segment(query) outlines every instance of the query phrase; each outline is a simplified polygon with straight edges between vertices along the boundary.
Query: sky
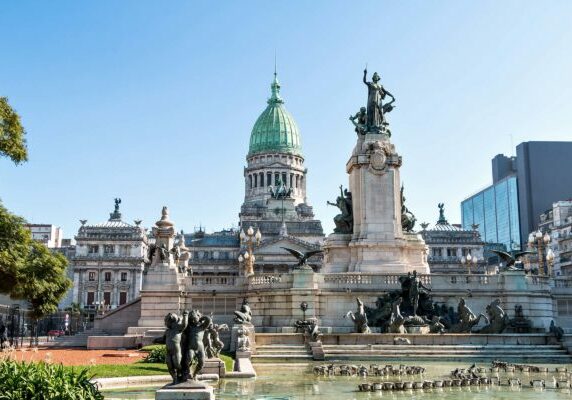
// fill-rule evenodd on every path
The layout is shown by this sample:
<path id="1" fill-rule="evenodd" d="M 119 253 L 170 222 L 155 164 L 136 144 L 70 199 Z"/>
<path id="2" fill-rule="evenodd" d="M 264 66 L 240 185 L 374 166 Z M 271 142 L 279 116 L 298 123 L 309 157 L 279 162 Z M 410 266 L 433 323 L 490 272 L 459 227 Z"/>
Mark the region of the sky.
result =
<path id="1" fill-rule="evenodd" d="M 329 235 L 337 209 L 325 204 L 336 199 L 339 184 L 348 185 L 345 164 L 357 139 L 348 117 L 365 104 L 367 92 L 361 80 L 364 67 L 381 74 L 383 86 L 396 96 L 396 107 L 388 116 L 396 149 L 403 158 L 401 171 L 408 207 L 421 222 L 436 222 L 438 215 L 437 203 L 444 202 L 449 222 L 460 223 L 460 200 L 491 183 L 491 159 L 497 154 L 513 155 L 516 144 L 528 140 L 572 140 L 572 2 L 568 1 L 379 1 L 99 1 L 95 2 L 59 1 L 31 1 L 3 2 L 0 14 L 0 96 L 6 96 L 20 115 L 27 132 L 29 162 L 16 166 L 5 158 L 0 159 L 0 198 L 7 208 L 34 223 L 48 223 L 63 227 L 65 238 L 74 236 L 83 218 L 94 224 L 108 219 L 115 196 L 122 199 L 121 209 L 125 222 L 140 218 L 148 228 L 160 217 L 161 206 L 167 205 L 177 228 L 190 232 L 201 225 L 209 232 L 237 225 L 239 208 L 244 198 L 243 172 L 251 128 L 269 98 L 275 56 L 285 104 L 299 125 L 307 173 L 308 200 Z"/>

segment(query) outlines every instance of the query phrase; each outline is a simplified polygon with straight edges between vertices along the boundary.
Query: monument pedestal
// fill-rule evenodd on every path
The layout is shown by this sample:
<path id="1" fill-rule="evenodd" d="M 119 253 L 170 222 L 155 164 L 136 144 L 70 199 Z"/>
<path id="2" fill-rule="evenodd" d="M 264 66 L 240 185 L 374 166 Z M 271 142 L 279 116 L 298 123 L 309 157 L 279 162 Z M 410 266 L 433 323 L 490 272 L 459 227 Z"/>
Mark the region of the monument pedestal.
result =
<path id="1" fill-rule="evenodd" d="M 388 136 L 383 134 L 367 133 L 359 138 L 351 156 L 346 165 L 346 170 L 349 175 L 349 185 L 351 194 L 353 234 L 333 234 L 328 237 L 324 246 L 326 257 L 323 273 L 351 272 L 372 273 L 402 274 L 416 270 L 420 274 L 430 273 L 427 261 L 427 246 L 419 235 L 403 231 L 402 224 L 403 203 L 399 170 L 402 162 Z"/>
<path id="2" fill-rule="evenodd" d="M 195 381 L 191 381 L 187 382 L 181 383 L 175 385 L 171 384 L 166 385 L 157 391 L 155 395 L 155 400 L 177 400 L 181 399 L 192 400 L 215 400 L 214 392 L 212 387 L 208 385 Z"/>
<path id="3" fill-rule="evenodd" d="M 231 330 L 231 334 L 230 351 L 233 352 L 239 351 L 239 346 L 237 344 L 239 336 L 239 329 L 243 329 L 248 337 L 250 344 L 249 348 L 255 348 L 255 334 L 254 325 L 247 323 L 243 324 L 234 324 Z"/>
<path id="4" fill-rule="evenodd" d="M 226 370 L 224 362 L 219 358 L 210 358 L 206 360 L 201 372 L 202 375 L 210 375 L 214 374 L 219 376 L 219 378 L 223 378 L 226 374 Z"/>

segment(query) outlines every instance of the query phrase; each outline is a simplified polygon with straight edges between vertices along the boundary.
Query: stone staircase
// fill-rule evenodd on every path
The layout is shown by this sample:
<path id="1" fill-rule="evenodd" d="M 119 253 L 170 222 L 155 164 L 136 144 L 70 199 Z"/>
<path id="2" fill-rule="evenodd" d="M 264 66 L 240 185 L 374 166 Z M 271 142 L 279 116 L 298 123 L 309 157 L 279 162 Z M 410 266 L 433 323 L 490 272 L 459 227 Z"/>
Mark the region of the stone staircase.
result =
<path id="1" fill-rule="evenodd" d="M 87 341 L 89 336 L 107 336 L 107 333 L 103 330 L 94 328 L 78 334 L 71 336 L 62 336 L 55 338 L 51 341 L 45 343 L 45 347 L 56 348 L 87 348 Z"/>
<path id="2" fill-rule="evenodd" d="M 256 346 L 256 353 L 252 355 L 252 363 L 273 363 L 286 362 L 291 363 L 312 361 L 312 354 L 304 344 L 272 344 L 268 345 Z"/>
<path id="3" fill-rule="evenodd" d="M 565 348 L 556 344 L 528 344 L 508 345 L 496 344 L 474 345 L 469 344 L 449 345 L 397 345 L 375 344 L 373 345 L 323 345 L 325 359 L 329 361 L 346 360 L 364 361 L 369 360 L 411 360 L 436 361 L 440 360 L 445 361 L 481 360 L 488 361 L 495 359 L 506 361 L 512 361 L 538 363 L 546 363 L 550 362 L 561 363 L 572 363 L 572 357 Z"/>

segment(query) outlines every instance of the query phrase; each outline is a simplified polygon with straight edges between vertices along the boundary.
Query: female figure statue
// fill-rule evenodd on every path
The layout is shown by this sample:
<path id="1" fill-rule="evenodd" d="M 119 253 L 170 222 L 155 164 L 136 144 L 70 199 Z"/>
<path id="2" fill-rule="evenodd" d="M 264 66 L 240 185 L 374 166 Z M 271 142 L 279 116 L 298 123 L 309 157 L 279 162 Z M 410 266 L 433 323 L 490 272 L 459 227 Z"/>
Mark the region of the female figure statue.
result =
<path id="1" fill-rule="evenodd" d="M 395 99 L 394 96 L 383 88 L 383 87 L 380 83 L 379 85 L 380 77 L 375 71 L 371 82 L 367 82 L 367 68 L 364 71 L 363 81 L 368 87 L 367 116 L 367 129 L 376 128 L 382 129 L 385 123 L 385 119 L 383 113 L 383 106 L 382 101 L 386 95 L 390 96 L 393 100 L 392 103 Z"/>

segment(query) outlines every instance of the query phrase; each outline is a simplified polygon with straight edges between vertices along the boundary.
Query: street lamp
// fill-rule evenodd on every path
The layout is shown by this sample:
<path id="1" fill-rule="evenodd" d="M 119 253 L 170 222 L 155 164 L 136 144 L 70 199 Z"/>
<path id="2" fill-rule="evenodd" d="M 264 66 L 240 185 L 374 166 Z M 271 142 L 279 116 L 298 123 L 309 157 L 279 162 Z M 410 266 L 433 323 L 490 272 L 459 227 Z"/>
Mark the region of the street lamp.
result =
<path id="1" fill-rule="evenodd" d="M 254 247 L 259 245 L 261 241 L 262 236 L 258 228 L 255 233 L 252 225 L 245 231 L 241 229 L 240 238 L 241 245 L 245 247 L 245 250 L 239 255 L 238 260 L 241 265 L 244 272 L 244 276 L 249 276 L 254 274 L 254 269 L 255 257 L 253 251 L 254 251 Z"/>
<path id="2" fill-rule="evenodd" d="M 552 250 L 548 247 L 551 241 L 551 236 L 547 233 L 543 233 L 539 230 L 529 234 L 528 241 L 529 247 L 537 250 L 538 258 L 539 274 L 550 276 L 552 273 L 552 266 L 554 259 L 554 254 Z"/>
<path id="3" fill-rule="evenodd" d="M 471 272 L 471 266 L 476 266 L 478 262 L 478 260 L 477 256 L 471 256 L 471 254 L 469 252 L 465 258 L 465 256 L 461 257 L 461 263 L 462 265 L 466 265 L 468 269 L 468 273 L 470 276 Z"/>

